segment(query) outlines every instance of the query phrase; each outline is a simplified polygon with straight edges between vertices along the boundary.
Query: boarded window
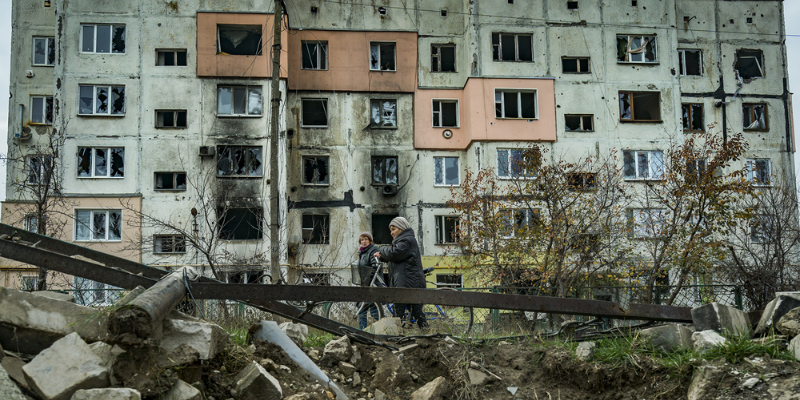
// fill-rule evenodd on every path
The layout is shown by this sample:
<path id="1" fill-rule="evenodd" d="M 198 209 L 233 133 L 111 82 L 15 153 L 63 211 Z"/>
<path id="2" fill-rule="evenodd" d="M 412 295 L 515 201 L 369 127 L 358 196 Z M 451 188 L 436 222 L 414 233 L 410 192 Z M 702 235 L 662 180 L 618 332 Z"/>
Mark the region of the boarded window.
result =
<path id="1" fill-rule="evenodd" d="M 180 50 L 156 50 L 156 66 L 187 66 L 187 52 L 184 48 Z"/>
<path id="2" fill-rule="evenodd" d="M 396 71 L 395 58 L 395 43 L 370 42 L 370 70 L 385 71 Z"/>
<path id="3" fill-rule="evenodd" d="M 375 127 L 397 127 L 397 104 L 396 100 L 371 100 L 371 125 Z"/>
<path id="4" fill-rule="evenodd" d="M 744 103 L 742 107 L 743 111 L 743 126 L 745 130 L 768 130 L 767 121 L 767 109 L 766 104 L 760 104 Z"/>
<path id="5" fill-rule="evenodd" d="M 372 158 L 372 180 L 373 184 L 390 184 L 394 185 L 398 184 L 398 161 L 396 156 L 377 156 Z"/>
<path id="6" fill-rule="evenodd" d="M 260 146 L 256 147 L 252 146 L 218 146 L 217 176 L 244 177 L 261 177 L 263 164 L 262 157 L 262 149 Z"/>
<path id="7" fill-rule="evenodd" d="M 328 124 L 328 103 L 327 99 L 302 99 L 302 118 L 301 125 L 309 127 L 326 127 Z"/>
<path id="8" fill-rule="evenodd" d="M 431 50 L 431 72 L 456 72 L 456 46 L 451 44 L 446 45 L 444 44 L 433 44 Z"/>
<path id="9" fill-rule="evenodd" d="M 262 26 L 258 25 L 218 25 L 217 46 L 217 53 L 229 55 L 262 55 Z"/>
<path id="10" fill-rule="evenodd" d="M 186 179 L 186 172 L 155 172 L 155 190 L 186 190 L 187 186 Z"/>
<path id="11" fill-rule="evenodd" d="M 566 114 L 565 117 L 565 131 L 593 131 L 593 115 L 578 115 Z"/>
<path id="12" fill-rule="evenodd" d="M 501 90 L 496 90 L 495 93 L 496 118 L 512 118 L 533 119 L 537 118 L 536 91 L 523 91 Z"/>
<path id="13" fill-rule="evenodd" d="M 703 104 L 682 104 L 682 122 L 684 131 L 703 131 L 705 128 L 703 118 Z"/>
<path id="14" fill-rule="evenodd" d="M 619 92 L 620 110 L 620 121 L 654 121 L 661 122 L 660 105 L 660 92 Z"/>
<path id="15" fill-rule="evenodd" d="M 219 238 L 229 240 L 246 240 L 261 239 L 263 235 L 263 213 L 261 208 L 231 208 L 227 209 L 218 209 L 219 223 Z"/>
<path id="16" fill-rule="evenodd" d="M 433 100 L 433 107 L 432 111 L 433 115 L 433 127 L 458 127 L 458 100 Z"/>
<path id="17" fill-rule="evenodd" d="M 301 57 L 302 69 L 306 69 L 323 70 L 327 69 L 327 42 L 309 41 L 303 41 L 301 44 Z"/>
<path id="18" fill-rule="evenodd" d="M 739 76 L 744 79 L 749 79 L 761 77 L 764 77 L 764 62 L 762 50 L 741 50 L 737 50 L 736 55 L 736 60 L 735 69 L 739 72 Z"/>
<path id="19" fill-rule="evenodd" d="M 662 151 L 639 151 L 627 150 L 623 152 L 623 164 L 624 179 L 629 180 L 659 180 L 663 178 L 664 164 Z"/>
<path id="20" fill-rule="evenodd" d="M 533 61 L 533 55 L 532 34 L 500 33 L 492 33 L 493 61 Z"/>
<path id="21" fill-rule="evenodd" d="M 329 185 L 329 157 L 325 156 L 307 156 L 303 158 L 303 184 L 308 185 Z"/>
<path id="22" fill-rule="evenodd" d="M 702 53 L 700 50 L 696 50 L 678 49 L 679 69 L 681 76 L 702 76 Z"/>
<path id="23" fill-rule="evenodd" d="M 303 243 L 308 244 L 330 244 L 330 218 L 328 214 L 323 214 L 319 215 L 313 214 L 306 214 L 302 216 L 302 233 Z"/>
<path id="24" fill-rule="evenodd" d="M 78 147 L 78 178 L 124 178 L 124 148 L 100 148 Z"/>
<path id="25" fill-rule="evenodd" d="M 617 57 L 618 62 L 644 63 L 657 63 L 657 57 L 656 36 L 644 36 L 622 35 L 617 35 Z"/>
<path id="26" fill-rule="evenodd" d="M 562 73 L 590 73 L 590 57 L 562 57 Z"/>
<path id="27" fill-rule="evenodd" d="M 156 110 L 156 128 L 187 128 L 187 111 L 183 110 Z"/>
<path id="28" fill-rule="evenodd" d="M 434 184 L 438 186 L 439 185 L 451 186 L 460 184 L 459 157 L 434 157 Z"/>

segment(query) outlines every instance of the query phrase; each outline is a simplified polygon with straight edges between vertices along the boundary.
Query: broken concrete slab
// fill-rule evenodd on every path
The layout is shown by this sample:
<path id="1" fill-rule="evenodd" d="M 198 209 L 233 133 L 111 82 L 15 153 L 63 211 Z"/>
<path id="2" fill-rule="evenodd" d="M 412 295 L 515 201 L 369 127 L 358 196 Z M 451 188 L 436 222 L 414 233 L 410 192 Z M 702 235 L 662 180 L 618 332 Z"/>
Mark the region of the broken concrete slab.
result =
<path id="1" fill-rule="evenodd" d="M 692 344 L 691 340 L 692 332 L 689 328 L 684 325 L 678 324 L 670 324 L 666 325 L 645 329 L 640 332 L 642 336 L 649 339 L 651 344 L 666 351 L 673 351 L 678 349 L 691 348 Z"/>
<path id="2" fill-rule="evenodd" d="M 687 394 L 688 400 L 701 400 L 706 399 L 711 392 L 716 389 L 716 387 L 725 373 L 721 367 L 710 365 L 703 365 L 696 368 L 695 369 Z"/>
<path id="3" fill-rule="evenodd" d="M 180 319 L 167 319 L 163 321 L 163 335 L 160 342 L 160 346 L 167 351 L 171 351 L 184 344 L 197 350 L 201 360 L 208 360 L 213 358 L 216 354 L 227 346 L 231 336 L 221 327 L 213 323 Z"/>
<path id="4" fill-rule="evenodd" d="M 339 369 L 345 377 L 351 377 L 356 370 L 355 366 L 347 362 L 341 361 L 338 366 L 339 366 Z"/>
<path id="5" fill-rule="evenodd" d="M 240 372 L 236 378 L 235 388 L 232 393 L 236 399 L 241 400 L 281 399 L 283 395 L 280 383 L 262 367 L 257 363 L 253 361 Z"/>
<path id="6" fill-rule="evenodd" d="M 800 360 L 800 336 L 797 336 L 794 338 L 789 342 L 788 349 L 794 356 L 799 362 Z"/>
<path id="7" fill-rule="evenodd" d="M 714 302 L 698 307 L 693 308 L 691 312 L 696 331 L 713 330 L 721 334 L 750 337 L 751 335 L 751 326 L 748 314 L 733 307 Z"/>
<path id="8" fill-rule="evenodd" d="M 726 339 L 715 331 L 711 330 L 706 330 L 704 331 L 694 332 L 691 337 L 694 350 L 698 352 L 703 353 L 715 347 L 720 346 L 726 343 Z"/>
<path id="9" fill-rule="evenodd" d="M 444 400 L 449 395 L 449 384 L 446 378 L 440 376 L 425 385 L 411 394 L 411 400 Z"/>
<path id="10" fill-rule="evenodd" d="M 329 363 L 330 365 L 334 365 L 341 361 L 349 361 L 353 354 L 352 346 L 348 337 L 346 336 L 342 336 L 329 342 L 328 342 L 324 348 L 322 359 L 323 363 Z"/>
<path id="11" fill-rule="evenodd" d="M 377 321 L 371 325 L 365 330 L 369 332 L 380 335 L 399 336 L 402 332 L 402 322 L 400 318 L 394 317 L 387 318 L 383 318 Z"/>
<path id="12" fill-rule="evenodd" d="M 52 346 L 38 354 L 33 360 L 22 368 L 26 379 L 31 388 L 45 400 L 69 400 L 77 390 L 82 389 L 103 388 L 109 385 L 108 370 L 102 366 L 102 360 L 96 356 L 78 334 L 74 332 L 54 342 Z"/>
<path id="13" fill-rule="evenodd" d="M 767 333 L 772 328 L 774 328 L 781 318 L 791 310 L 800 306 L 800 292 L 778 292 L 773 300 L 768 303 L 764 310 L 754 331 L 755 335 L 762 335 Z"/>
<path id="14" fill-rule="evenodd" d="M 371 384 L 371 388 L 384 390 L 389 392 L 396 388 L 411 383 L 411 377 L 409 373 L 397 357 L 389 351 L 384 349 L 386 351 L 381 351 L 381 356 L 382 360 L 378 360 L 374 376 Z"/>
<path id="15" fill-rule="evenodd" d="M 21 391 L 6 372 L 6 370 L 0 367 L 0 399 L 7 400 L 26 400 L 26 398 Z"/>
<path id="16" fill-rule="evenodd" d="M 138 390 L 145 397 L 157 396 L 169 390 L 178 379 L 176 367 L 183 367 L 195 364 L 200 359 L 196 350 L 184 344 L 169 352 L 159 347 L 148 347 L 140 348 L 135 351 L 128 351 L 117 356 L 113 363 L 112 370 L 115 379 L 123 384 L 123 386 Z"/>
<path id="17" fill-rule="evenodd" d="M 203 400 L 203 396 L 200 390 L 179 379 L 172 387 L 171 389 L 157 398 L 157 400 Z"/>
<path id="18" fill-rule="evenodd" d="M 70 400 L 141 400 L 141 394 L 135 390 L 127 388 L 104 388 L 100 389 L 83 389 L 76 391 Z"/>
<path id="19" fill-rule="evenodd" d="M 102 365 L 107 368 L 109 372 L 110 384 L 114 385 L 119 384 L 113 374 L 113 366 L 114 362 L 119 355 L 125 353 L 125 350 L 116 345 L 111 345 L 104 342 L 96 342 L 89 345 L 90 349 L 102 360 Z"/>
<path id="20" fill-rule="evenodd" d="M 491 376 L 477 369 L 472 368 L 468 368 L 467 371 L 469 380 L 471 386 L 477 386 L 484 385 L 488 383 L 492 380 Z"/>
<path id="21" fill-rule="evenodd" d="M 70 294 L 57 292 L 53 291 L 34 291 L 29 293 L 34 295 L 41 296 L 55 300 L 61 301 L 65 301 L 74 303 L 75 301 L 74 297 Z"/>
<path id="22" fill-rule="evenodd" d="M 578 359 L 584 361 L 588 361 L 593 358 L 596 347 L 596 342 L 580 342 L 576 349 L 576 355 Z"/>
<path id="23" fill-rule="evenodd" d="M 790 337 L 794 337 L 800 335 L 800 306 L 793 309 L 788 312 L 779 319 L 775 325 L 777 330 L 781 333 Z"/>
<path id="24" fill-rule="evenodd" d="M 8 374 L 17 384 L 26 389 L 30 388 L 24 375 L 22 368 L 26 363 L 25 361 L 16 357 L 8 356 L 3 359 L 0 363 L 4 369 Z"/>
<path id="25" fill-rule="evenodd" d="M 301 343 L 305 342 L 308 335 L 308 326 L 304 324 L 295 323 L 291 322 L 285 322 L 279 325 L 280 329 L 288 336 L 295 339 L 299 340 Z"/>

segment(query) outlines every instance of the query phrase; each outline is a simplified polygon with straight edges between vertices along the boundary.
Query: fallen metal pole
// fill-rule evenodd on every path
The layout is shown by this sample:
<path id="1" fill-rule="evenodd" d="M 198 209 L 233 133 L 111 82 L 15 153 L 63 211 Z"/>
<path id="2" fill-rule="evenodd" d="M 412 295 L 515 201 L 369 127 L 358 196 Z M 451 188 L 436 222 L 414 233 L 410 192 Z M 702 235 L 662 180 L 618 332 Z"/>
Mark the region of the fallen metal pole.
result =
<path id="1" fill-rule="evenodd" d="M 117 342 L 130 343 L 136 343 L 142 339 L 150 338 L 157 330 L 166 316 L 180 301 L 186 294 L 186 288 L 184 284 L 184 271 L 177 271 L 168 275 L 127 304 L 114 310 L 109 317 L 108 322 L 109 331 Z"/>

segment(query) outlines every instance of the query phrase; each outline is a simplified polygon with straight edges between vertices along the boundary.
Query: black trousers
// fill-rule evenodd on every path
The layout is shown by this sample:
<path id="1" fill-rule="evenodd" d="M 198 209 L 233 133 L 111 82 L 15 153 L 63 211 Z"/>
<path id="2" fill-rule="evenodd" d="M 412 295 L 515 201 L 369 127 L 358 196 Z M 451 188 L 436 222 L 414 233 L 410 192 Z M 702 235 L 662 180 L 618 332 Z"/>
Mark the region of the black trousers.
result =
<path id="1" fill-rule="evenodd" d="M 428 326 L 425 316 L 423 312 L 421 304 L 395 304 L 395 317 L 404 318 L 406 309 L 410 309 L 412 319 L 416 320 L 418 327 L 423 328 Z"/>

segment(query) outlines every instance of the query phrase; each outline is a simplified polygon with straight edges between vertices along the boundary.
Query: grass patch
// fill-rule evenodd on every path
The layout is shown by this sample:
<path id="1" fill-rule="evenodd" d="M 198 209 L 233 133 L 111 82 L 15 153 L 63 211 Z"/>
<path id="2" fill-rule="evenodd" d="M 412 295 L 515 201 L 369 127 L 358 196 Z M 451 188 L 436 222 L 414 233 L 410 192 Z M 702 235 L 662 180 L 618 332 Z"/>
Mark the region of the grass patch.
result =
<path id="1" fill-rule="evenodd" d="M 305 347 L 312 347 L 321 348 L 325 346 L 329 342 L 334 339 L 333 334 L 321 331 L 314 330 L 309 332 L 309 334 L 306 338 L 305 342 L 303 343 Z"/>
<path id="2" fill-rule="evenodd" d="M 794 361 L 794 357 L 784 345 L 782 340 L 775 339 L 774 336 L 763 344 L 756 343 L 746 337 L 740 336 L 726 336 L 726 340 L 725 344 L 713 348 L 704 354 L 704 358 L 711 360 L 723 359 L 730 363 L 737 363 L 743 361 L 745 357 L 758 356 L 767 356 L 774 359 L 780 359 Z"/>

